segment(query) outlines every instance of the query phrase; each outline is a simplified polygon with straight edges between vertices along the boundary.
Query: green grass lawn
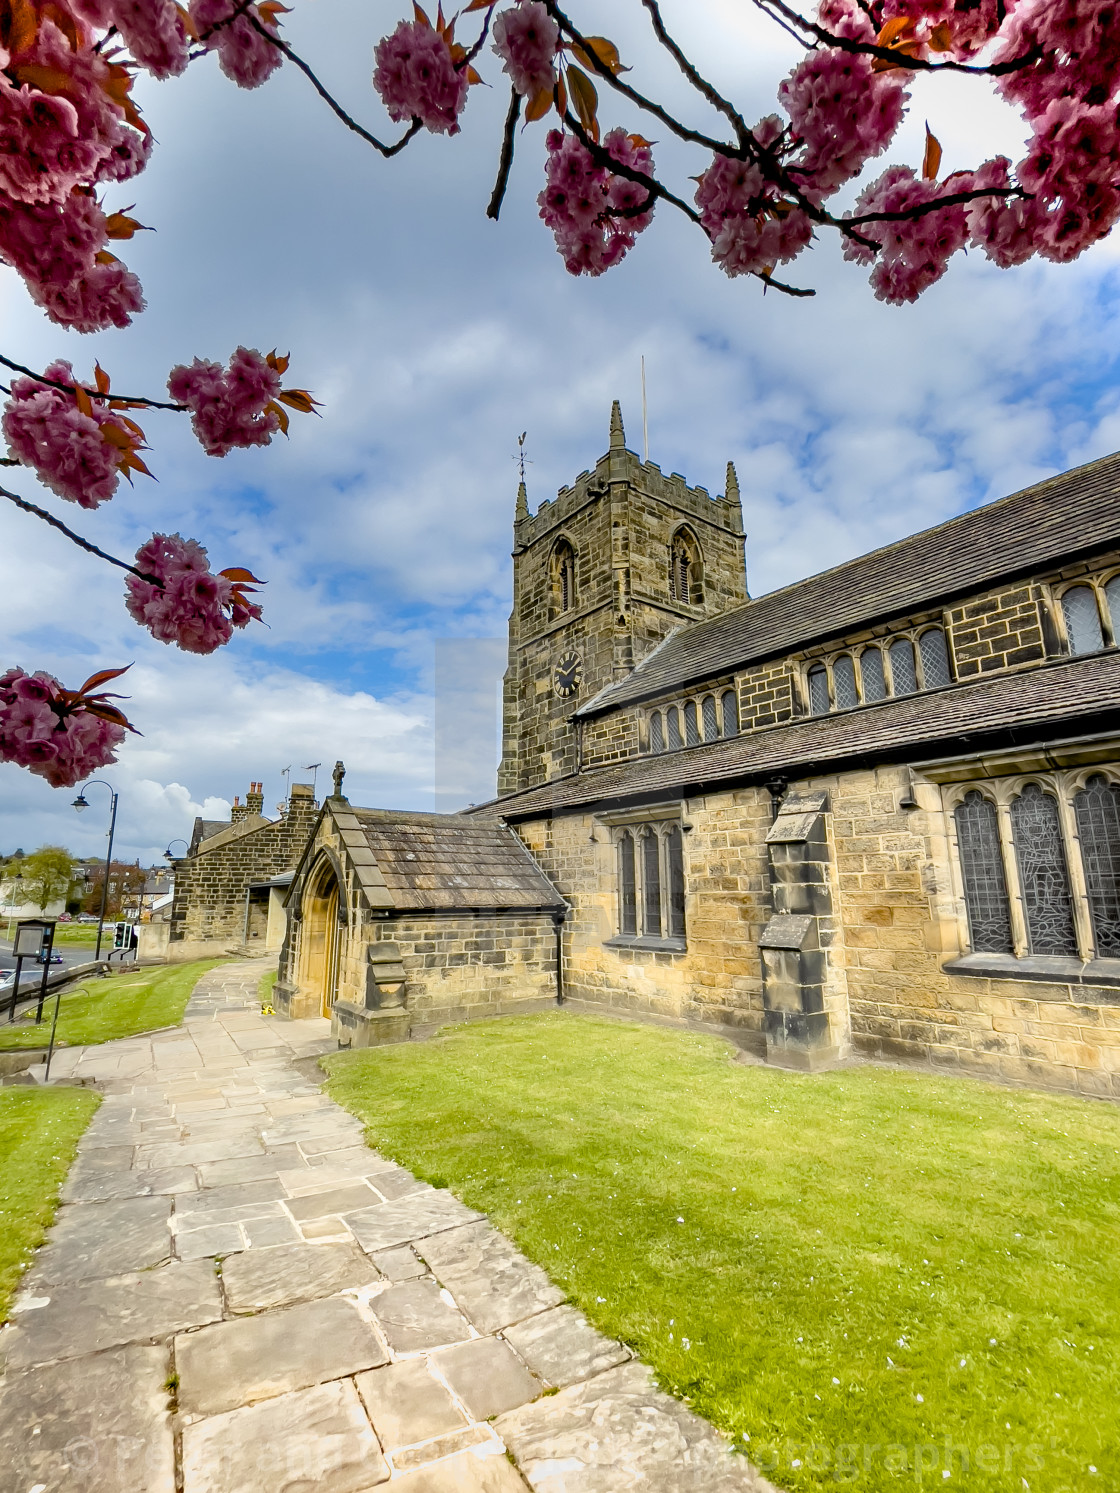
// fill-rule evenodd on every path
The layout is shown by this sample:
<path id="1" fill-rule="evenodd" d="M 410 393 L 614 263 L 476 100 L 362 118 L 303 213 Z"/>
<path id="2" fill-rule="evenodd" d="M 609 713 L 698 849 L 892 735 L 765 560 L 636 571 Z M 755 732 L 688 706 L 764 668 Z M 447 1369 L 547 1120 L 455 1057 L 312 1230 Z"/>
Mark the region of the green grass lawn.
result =
<path id="1" fill-rule="evenodd" d="M 74 1088 L 43 1089 L 11 1087 L 0 1089 L 0 1323 L 6 1319 L 10 1301 L 32 1249 L 39 1244 L 54 1215 L 58 1195 L 80 1139 L 101 1099 L 91 1091 Z"/>
<path id="2" fill-rule="evenodd" d="M 258 995 L 262 1004 L 272 1004 L 275 986 L 278 976 L 278 971 L 273 970 L 261 976 L 258 985 Z"/>
<path id="3" fill-rule="evenodd" d="M 158 966 L 103 979 L 86 977 L 74 991 L 62 993 L 56 1044 L 73 1046 L 99 1043 L 179 1023 L 191 993 L 200 976 L 224 960 L 204 960 L 185 964 Z M 42 1047 L 49 1042 L 55 997 L 51 993 L 45 1003 L 43 1024 L 17 1020 L 13 1025 L 0 1018 L 0 1050 Z"/>
<path id="4" fill-rule="evenodd" d="M 95 947 L 97 938 L 97 924 L 58 923 L 55 928 L 54 941 L 55 946 L 84 946 Z M 103 936 L 103 950 L 112 947 L 113 925 L 107 919 Z"/>
<path id="5" fill-rule="evenodd" d="M 725 1431 L 778 1485 L 788 1489 L 941 1487 L 1057 1493 L 1120 1487 L 1120 1111 L 1109 1105 L 868 1066 L 812 1077 L 733 1063 L 725 1043 L 697 1035 L 559 1013 L 455 1028 L 442 1040 L 331 1056 L 329 1092 L 367 1122 L 370 1144 L 492 1216 L 606 1333 L 623 1339 L 656 1370 L 660 1382 Z"/>

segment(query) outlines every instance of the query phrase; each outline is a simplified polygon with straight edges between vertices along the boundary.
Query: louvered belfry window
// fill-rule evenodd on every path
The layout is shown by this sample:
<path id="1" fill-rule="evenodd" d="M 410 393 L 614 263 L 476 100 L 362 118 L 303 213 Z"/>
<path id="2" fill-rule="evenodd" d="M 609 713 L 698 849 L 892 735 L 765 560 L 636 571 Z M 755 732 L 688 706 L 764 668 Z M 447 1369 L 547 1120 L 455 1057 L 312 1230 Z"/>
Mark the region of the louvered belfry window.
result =
<path id="1" fill-rule="evenodd" d="M 1011 803 L 1011 818 L 1030 952 L 1039 955 L 1073 955 L 1078 952 L 1073 920 L 1072 901 L 1057 801 L 1034 783 L 1028 783 Z"/>
<path id="2" fill-rule="evenodd" d="M 971 947 L 975 952 L 1010 953 L 1013 948 L 1009 902 L 999 840 L 997 812 L 994 804 L 975 790 L 968 793 L 955 812 L 959 859 L 964 888 Z"/>
<path id="3" fill-rule="evenodd" d="M 1100 775 L 1091 778 L 1074 799 L 1075 811 L 1097 958 L 1120 958 L 1120 790 Z"/>

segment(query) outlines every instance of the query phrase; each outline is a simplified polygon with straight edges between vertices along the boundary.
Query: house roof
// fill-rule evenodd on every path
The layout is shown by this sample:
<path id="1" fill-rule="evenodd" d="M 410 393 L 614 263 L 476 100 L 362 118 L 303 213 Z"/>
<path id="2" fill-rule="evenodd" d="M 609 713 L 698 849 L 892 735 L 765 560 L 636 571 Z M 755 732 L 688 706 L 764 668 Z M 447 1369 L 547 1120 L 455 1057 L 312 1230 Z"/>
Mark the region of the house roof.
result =
<path id="1" fill-rule="evenodd" d="M 652 756 L 642 756 L 616 766 L 588 770 L 502 798 L 480 808 L 512 820 L 531 818 L 605 801 L 713 791 L 733 781 L 764 781 L 779 774 L 803 776 L 833 771 L 851 762 L 916 761 L 956 750 L 971 754 L 999 742 L 1025 743 L 1115 727 L 1120 721 L 1120 651 L 1113 650 L 978 682 L 962 684 L 743 734 L 738 737 Z"/>
<path id="2" fill-rule="evenodd" d="M 586 717 L 696 682 L 887 619 L 937 604 L 985 585 L 1120 542 L 1120 454 L 1114 454 L 961 515 L 942 524 L 755 599 L 712 620 L 688 625 L 671 635 L 624 679 L 611 684 L 574 713 Z"/>

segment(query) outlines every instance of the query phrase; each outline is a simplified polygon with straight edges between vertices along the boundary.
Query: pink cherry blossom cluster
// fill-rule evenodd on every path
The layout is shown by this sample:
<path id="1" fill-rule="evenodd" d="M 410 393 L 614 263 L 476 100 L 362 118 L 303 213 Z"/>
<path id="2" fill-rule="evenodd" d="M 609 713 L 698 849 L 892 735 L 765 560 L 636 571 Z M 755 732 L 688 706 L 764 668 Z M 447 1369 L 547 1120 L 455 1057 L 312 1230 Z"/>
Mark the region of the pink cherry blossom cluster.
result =
<path id="1" fill-rule="evenodd" d="M 779 100 L 790 116 L 791 129 L 802 145 L 802 150 L 790 163 L 790 169 L 806 194 L 818 202 L 858 175 L 868 160 L 882 153 L 895 135 L 905 112 L 906 92 L 902 79 L 895 72 L 874 73 L 871 57 L 830 48 L 822 48 L 808 54 L 779 87 Z"/>
<path id="2" fill-rule="evenodd" d="M 181 365 L 173 369 L 167 382 L 172 398 L 190 409 L 194 432 L 208 455 L 222 457 L 234 448 L 267 445 L 281 424 L 281 416 L 275 402 L 280 392 L 280 373 L 258 351 L 239 347 L 231 357 L 228 370 L 218 364 L 196 359 L 189 365 Z"/>
<path id="3" fill-rule="evenodd" d="M 895 303 L 912 300 L 943 275 L 951 256 L 966 245 L 969 237 L 967 211 L 961 204 L 929 212 L 915 219 L 861 225 L 860 232 L 881 245 L 878 255 L 852 239 L 845 239 L 844 256 L 859 263 L 873 263 L 871 283 L 878 298 Z M 856 214 L 905 211 L 972 185 L 963 173 L 941 185 L 917 177 L 909 166 L 892 166 L 858 197 Z"/>
<path id="4" fill-rule="evenodd" d="M 52 787 L 68 787 L 90 776 L 94 771 L 116 760 L 115 751 L 124 739 L 126 729 L 82 706 L 70 703 L 59 680 L 43 672 L 28 674 L 14 667 L 0 676 L 0 759 L 25 768 L 48 781 Z"/>
<path id="5" fill-rule="evenodd" d="M 191 0 L 189 11 L 196 34 L 206 36 L 205 47 L 216 52 L 222 72 L 241 88 L 252 89 L 262 85 L 282 63 L 283 55 L 254 25 L 252 20 L 275 31 L 275 17 L 253 5 L 239 13 L 238 0 Z M 229 20 L 230 15 L 236 17 L 227 24 L 219 24 Z"/>
<path id="6" fill-rule="evenodd" d="M 130 575 L 126 582 L 126 608 L 135 621 L 149 630 L 156 639 L 195 654 L 209 654 L 229 641 L 233 628 L 244 628 L 250 620 L 261 618 L 261 607 L 249 601 L 226 575 L 216 575 L 210 570 L 206 549 L 193 540 L 185 540 L 179 535 L 156 534 L 136 552 L 135 568 L 157 579 L 153 581 Z"/>
<path id="7" fill-rule="evenodd" d="M 494 50 L 503 60 L 503 70 L 510 78 L 513 86 L 520 95 L 531 100 L 543 93 L 551 93 L 555 84 L 555 60 L 560 38 L 559 27 L 540 0 L 517 0 L 516 4 L 499 14 L 494 22 L 492 35 Z"/>
<path id="8" fill-rule="evenodd" d="M 91 510 L 112 497 L 118 486 L 120 445 L 105 438 L 103 427 L 112 426 L 126 444 L 130 438 L 127 429 L 94 393 L 89 402 L 90 413 L 83 413 L 73 395 L 30 378 L 16 378 L 11 385 L 11 395 L 0 423 L 11 456 L 35 470 L 41 482 L 58 496 Z M 45 377 L 60 382 L 76 384 L 71 364 L 59 360 L 46 369 Z"/>
<path id="9" fill-rule="evenodd" d="M 399 122 L 418 118 L 429 132 L 453 135 L 459 132 L 458 118 L 466 102 L 469 83 L 466 67 L 456 67 L 451 46 L 440 31 L 418 19 L 412 22 L 402 21 L 393 33 L 380 41 L 376 47 L 373 83 L 392 120 Z"/>
<path id="10" fill-rule="evenodd" d="M 703 226 L 712 242 L 712 258 L 730 276 L 745 274 L 768 274 L 775 266 L 795 258 L 812 238 L 812 223 L 804 210 L 791 204 L 765 177 L 757 164 L 717 155 L 711 166 L 699 179 L 695 197 Z M 755 128 L 755 136 L 765 147 L 777 149 L 782 135 L 781 121 L 771 115 Z"/>
<path id="11" fill-rule="evenodd" d="M 647 188 L 598 164 L 588 149 L 574 136 L 554 130 L 547 135 L 546 187 L 538 196 L 539 216 L 553 230 L 558 250 L 570 274 L 598 276 L 622 260 L 635 243 L 637 234 L 648 226 L 653 216 L 652 205 L 634 214 L 650 200 Z M 603 146 L 613 160 L 632 170 L 653 175 L 653 158 L 649 146 L 617 127 L 603 138 Z"/>
<path id="12" fill-rule="evenodd" d="M 92 27 L 102 30 L 115 26 L 137 64 L 161 79 L 182 74 L 189 60 L 189 40 L 183 12 L 173 0 L 75 0 L 75 9 Z"/>

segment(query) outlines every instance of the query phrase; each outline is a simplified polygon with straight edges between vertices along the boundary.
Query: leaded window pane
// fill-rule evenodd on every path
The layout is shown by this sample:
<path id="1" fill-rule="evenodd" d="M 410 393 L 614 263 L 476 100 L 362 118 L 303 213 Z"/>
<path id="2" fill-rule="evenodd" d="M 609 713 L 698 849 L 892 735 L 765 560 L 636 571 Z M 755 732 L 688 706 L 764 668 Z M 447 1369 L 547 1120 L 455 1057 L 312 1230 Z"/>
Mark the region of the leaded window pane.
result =
<path id="1" fill-rule="evenodd" d="M 634 841 L 630 832 L 625 832 L 619 842 L 620 916 L 620 932 L 624 935 L 637 935 L 636 874 Z"/>
<path id="2" fill-rule="evenodd" d="M 679 749 L 682 745 L 679 717 L 676 707 L 670 707 L 667 711 L 668 739 L 669 750 Z"/>
<path id="3" fill-rule="evenodd" d="M 705 740 L 710 741 L 717 739 L 719 735 L 719 729 L 717 708 L 715 698 L 709 695 L 705 697 L 702 703 L 702 714 Z"/>
<path id="4" fill-rule="evenodd" d="M 997 813 L 994 805 L 977 791 L 970 791 L 955 812 L 960 867 L 963 881 L 971 947 L 974 952 L 1008 953 L 1013 951 L 1009 903 L 999 841 Z"/>
<path id="5" fill-rule="evenodd" d="M 1097 956 L 1103 958 L 1120 958 L 1120 790 L 1101 776 L 1094 776 L 1075 797 L 1075 811 L 1087 886 Z"/>
<path id="6" fill-rule="evenodd" d="M 854 664 L 852 658 L 847 655 L 842 655 L 833 662 L 833 683 L 836 708 L 840 710 L 854 708 L 858 703 Z"/>
<path id="7" fill-rule="evenodd" d="M 697 717 L 696 703 L 690 700 L 684 705 L 685 731 L 686 744 L 690 746 L 698 744 L 700 740 Z"/>
<path id="8" fill-rule="evenodd" d="M 643 930 L 645 936 L 659 938 L 661 934 L 661 900 L 660 849 L 658 835 L 648 831 L 642 838 Z"/>
<path id="9" fill-rule="evenodd" d="M 830 706 L 827 672 L 823 666 L 816 666 L 809 671 L 808 680 L 810 703 L 810 710 L 813 715 L 822 715 L 828 713 Z"/>
<path id="10" fill-rule="evenodd" d="M 683 854 L 683 839 L 681 829 L 675 825 L 666 836 L 666 846 L 669 884 L 669 919 L 668 936 L 682 939 L 685 935 L 685 896 Z"/>
<path id="11" fill-rule="evenodd" d="M 1071 653 L 1076 655 L 1099 651 L 1103 646 L 1103 638 L 1096 598 L 1091 588 L 1087 586 L 1076 586 L 1065 592 L 1061 599 Z"/>
<path id="12" fill-rule="evenodd" d="M 722 713 L 723 733 L 724 737 L 733 737 L 739 734 L 739 717 L 737 696 L 734 690 L 728 690 L 722 696 L 721 703 Z"/>
<path id="13" fill-rule="evenodd" d="M 921 657 L 924 687 L 928 689 L 944 687 L 951 683 L 951 674 L 944 632 L 939 628 L 930 628 L 919 637 L 919 651 Z"/>
<path id="14" fill-rule="evenodd" d="M 1114 645 L 1120 645 L 1120 574 L 1110 580 L 1105 587 L 1105 594 L 1110 615 L 1113 640 Z"/>
<path id="15" fill-rule="evenodd" d="M 1041 955 L 1071 955 L 1077 953 L 1070 889 L 1057 801 L 1034 784 L 1028 784 L 1011 804 L 1011 818 L 1031 954 Z"/>
<path id="16" fill-rule="evenodd" d="M 664 734 L 661 713 L 656 713 L 651 717 L 650 728 L 650 734 L 651 750 L 655 753 L 663 752 L 665 747 Z"/>
<path id="17" fill-rule="evenodd" d="M 908 638 L 898 638 L 891 646 L 889 652 L 894 696 L 899 696 L 914 692 L 918 689 L 913 646 Z"/>
<path id="18" fill-rule="evenodd" d="M 860 667 L 864 702 L 876 702 L 885 698 L 887 694 L 882 651 L 876 647 L 871 647 L 864 650 L 860 657 Z"/>

